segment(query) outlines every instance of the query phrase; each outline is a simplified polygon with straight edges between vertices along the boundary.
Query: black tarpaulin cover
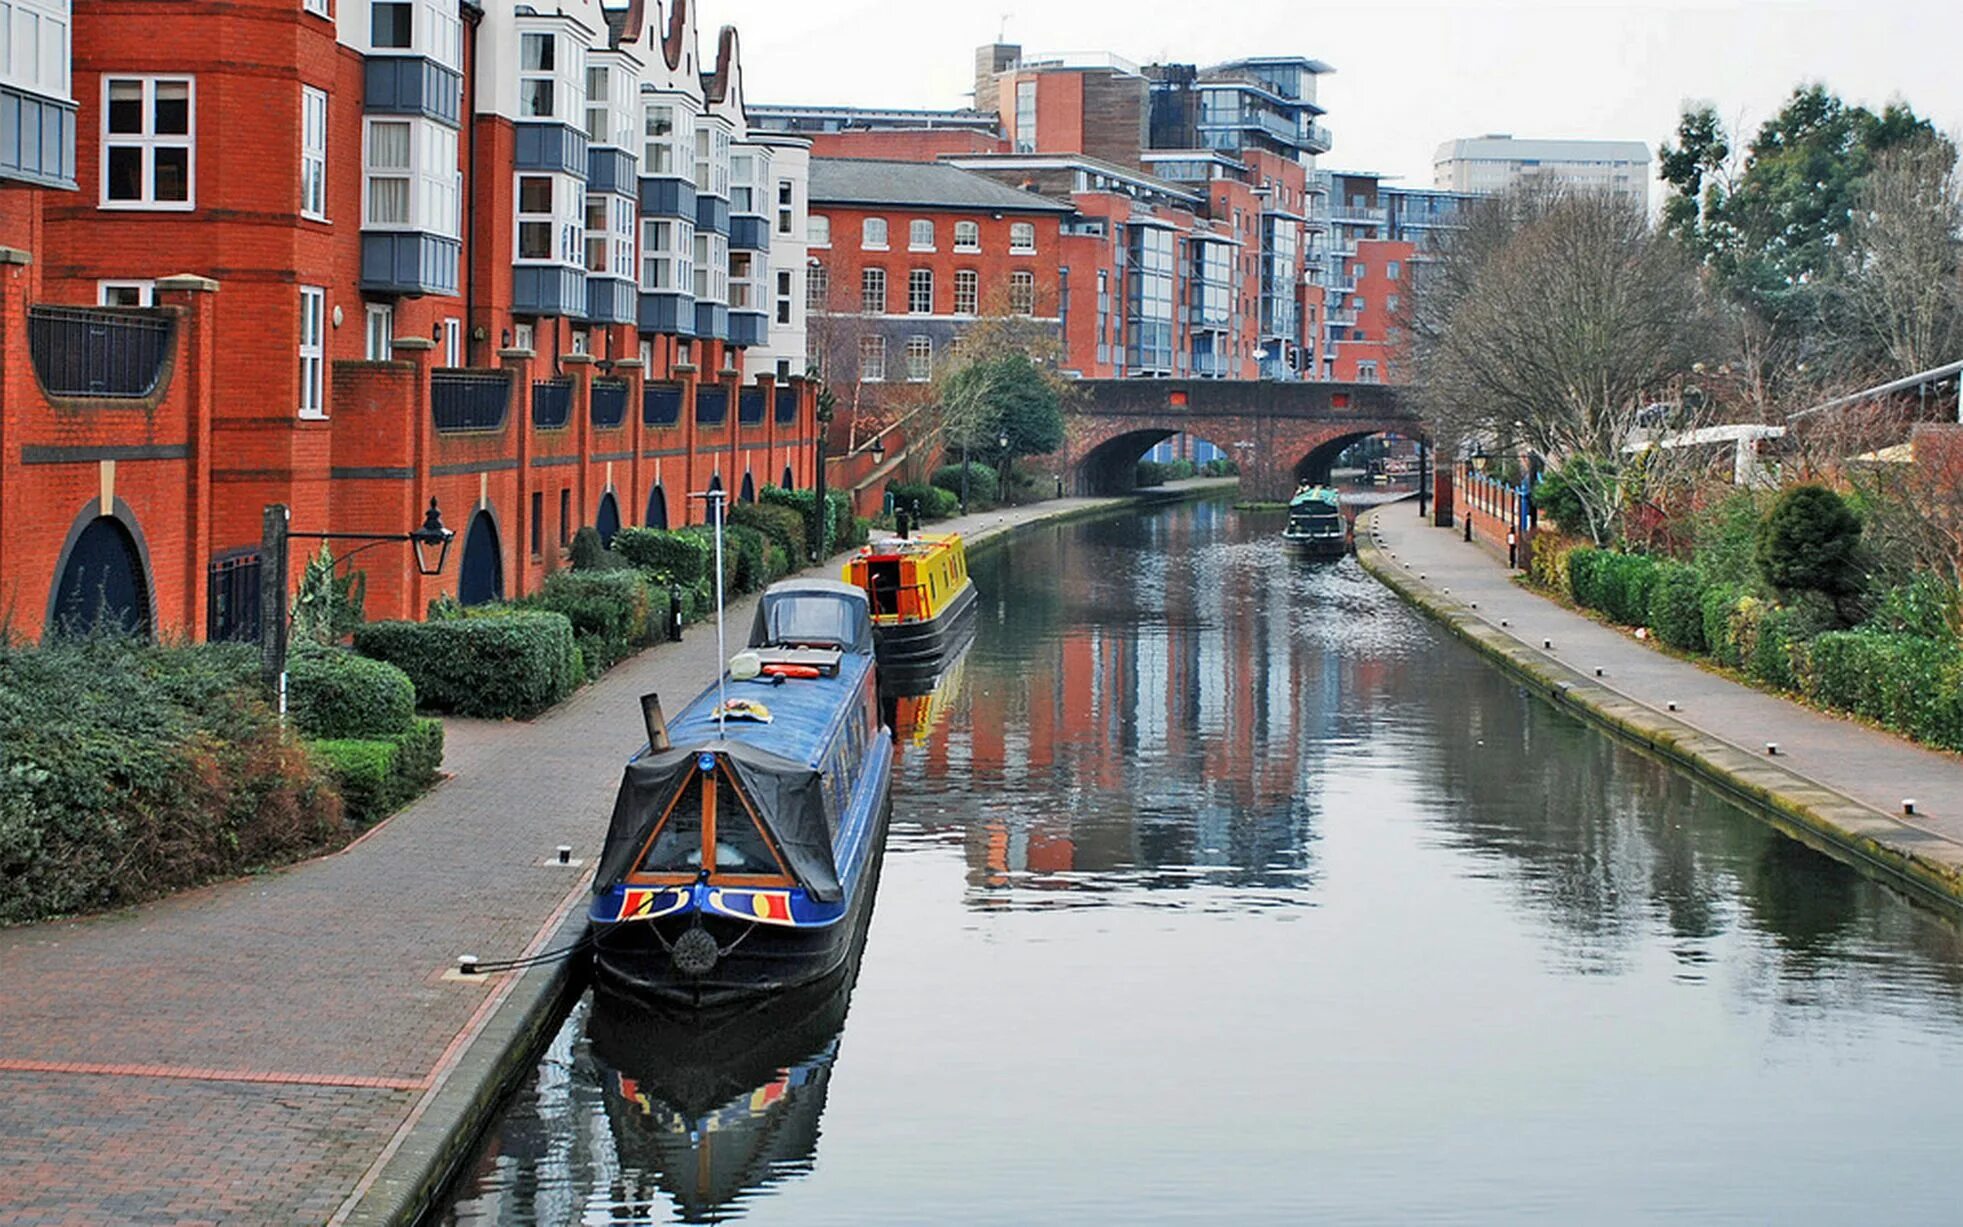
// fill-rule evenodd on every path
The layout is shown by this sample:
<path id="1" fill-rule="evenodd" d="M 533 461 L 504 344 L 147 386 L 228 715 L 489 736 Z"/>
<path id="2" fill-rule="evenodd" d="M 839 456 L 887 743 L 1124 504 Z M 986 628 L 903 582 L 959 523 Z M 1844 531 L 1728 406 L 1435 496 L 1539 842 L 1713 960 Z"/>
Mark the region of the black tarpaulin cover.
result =
<path id="1" fill-rule="evenodd" d="M 828 814 L 820 773 L 805 765 L 737 741 L 721 740 L 646 755 L 627 764 L 595 881 L 596 894 L 618 884 L 629 871 L 670 803 L 685 784 L 689 772 L 699 771 L 698 754 L 712 751 L 729 767 L 794 876 L 815 901 L 836 902 L 843 896 L 833 855 L 835 816 Z M 719 815 L 733 816 L 730 807 L 718 805 Z M 740 802 L 733 815 L 741 815 Z"/>

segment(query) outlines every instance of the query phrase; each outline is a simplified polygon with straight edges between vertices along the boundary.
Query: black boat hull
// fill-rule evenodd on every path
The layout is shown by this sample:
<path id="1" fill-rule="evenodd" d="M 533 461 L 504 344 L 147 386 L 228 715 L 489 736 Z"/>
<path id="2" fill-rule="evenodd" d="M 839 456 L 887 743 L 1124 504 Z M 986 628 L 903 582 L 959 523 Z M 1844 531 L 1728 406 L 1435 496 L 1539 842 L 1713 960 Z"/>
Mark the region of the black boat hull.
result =
<path id="1" fill-rule="evenodd" d="M 1348 537 L 1322 538 L 1284 537 L 1284 541 L 1299 556 L 1312 559 L 1340 559 L 1350 551 Z"/>
<path id="2" fill-rule="evenodd" d="M 969 582 L 937 617 L 929 620 L 882 626 L 875 625 L 874 634 L 876 658 L 882 681 L 888 681 L 890 675 L 911 675 L 923 673 L 930 677 L 938 671 L 944 659 L 964 643 L 963 636 L 971 632 L 978 605 L 976 587 Z"/>
<path id="3" fill-rule="evenodd" d="M 812 984 L 840 971 L 860 943 L 880 876 L 891 807 L 890 789 L 880 800 L 866 865 L 851 888 L 850 905 L 840 919 L 826 926 L 800 927 L 743 922 L 724 916 L 675 915 L 656 920 L 592 925 L 593 968 L 597 980 L 608 990 L 638 999 L 706 1009 L 732 1005 Z M 698 924 L 714 938 L 721 953 L 709 971 L 694 976 L 680 970 L 669 950 L 681 935 Z"/>

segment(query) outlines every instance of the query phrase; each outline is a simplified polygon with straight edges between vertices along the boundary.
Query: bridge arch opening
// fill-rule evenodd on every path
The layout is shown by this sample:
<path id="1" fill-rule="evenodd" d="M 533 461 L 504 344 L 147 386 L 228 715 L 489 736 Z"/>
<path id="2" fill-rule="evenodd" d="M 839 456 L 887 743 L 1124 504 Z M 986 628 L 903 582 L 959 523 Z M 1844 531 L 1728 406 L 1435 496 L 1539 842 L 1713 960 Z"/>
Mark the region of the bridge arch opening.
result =
<path id="1" fill-rule="evenodd" d="M 1318 444 L 1296 462 L 1293 470 L 1296 483 L 1327 484 L 1394 485 L 1415 479 L 1418 437 L 1408 432 L 1363 430 L 1338 435 Z"/>
<path id="2" fill-rule="evenodd" d="M 1137 489 L 1140 466 L 1163 444 L 1170 444 L 1171 457 L 1162 463 L 1191 462 L 1197 475 L 1201 475 L 1206 461 L 1216 459 L 1235 460 L 1231 439 L 1212 439 L 1201 433 L 1163 428 L 1142 428 L 1112 436 L 1090 450 L 1077 464 L 1074 483 L 1079 493 L 1093 495 L 1121 494 Z"/>

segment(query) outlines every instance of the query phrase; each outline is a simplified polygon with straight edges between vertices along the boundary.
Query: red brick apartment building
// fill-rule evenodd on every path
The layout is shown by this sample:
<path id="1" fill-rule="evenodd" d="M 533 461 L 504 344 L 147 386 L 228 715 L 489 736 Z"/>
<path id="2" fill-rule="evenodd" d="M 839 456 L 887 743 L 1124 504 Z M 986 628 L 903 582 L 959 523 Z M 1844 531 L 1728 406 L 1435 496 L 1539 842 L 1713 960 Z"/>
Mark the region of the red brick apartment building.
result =
<path id="1" fill-rule="evenodd" d="M 188 0 L 162 8 L 130 1 L 7 0 L 37 54 L 0 60 L 0 616 L 17 635 L 109 608 L 136 626 L 195 638 L 252 636 L 263 507 L 287 504 L 294 532 L 407 532 L 435 497 L 458 542 L 444 575 L 421 577 L 404 546 L 364 552 L 370 617 L 416 616 L 439 594 L 471 602 L 533 590 L 578 528 L 700 521 L 687 493 L 719 484 L 745 498 L 765 485 L 814 481 L 814 388 L 804 379 L 805 142 L 749 125 L 737 32 L 725 27 L 703 56 L 692 0 L 636 0 L 623 10 L 572 0 L 545 9 L 454 0 Z"/>

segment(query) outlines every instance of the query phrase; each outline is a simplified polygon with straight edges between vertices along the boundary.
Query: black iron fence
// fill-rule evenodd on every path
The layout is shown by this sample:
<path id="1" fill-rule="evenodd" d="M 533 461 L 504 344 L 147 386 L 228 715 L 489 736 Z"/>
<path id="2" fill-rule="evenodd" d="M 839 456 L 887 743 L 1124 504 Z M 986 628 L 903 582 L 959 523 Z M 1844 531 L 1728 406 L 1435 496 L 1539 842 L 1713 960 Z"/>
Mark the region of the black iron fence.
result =
<path id="1" fill-rule="evenodd" d="M 766 390 L 758 387 L 740 389 L 738 400 L 739 423 L 746 426 L 763 424 L 767 410 Z"/>
<path id="2" fill-rule="evenodd" d="M 512 380 L 506 372 L 448 368 L 435 370 L 431 376 L 431 401 L 433 425 L 441 433 L 494 431 L 502 428 L 505 422 L 511 396 Z"/>
<path id="3" fill-rule="evenodd" d="M 643 420 L 645 425 L 651 427 L 672 427 L 679 424 L 684 390 L 682 386 L 675 384 L 650 383 L 643 387 Z"/>
<path id="4" fill-rule="evenodd" d="M 608 429 L 620 427 L 626 419 L 629 385 L 623 380 L 595 379 L 590 388 L 590 414 L 592 426 L 597 429 Z"/>
<path id="5" fill-rule="evenodd" d="M 260 637 L 261 562 L 259 552 L 252 550 L 237 552 L 213 561 L 208 568 L 207 636 L 212 642 L 257 642 Z"/>
<path id="6" fill-rule="evenodd" d="M 41 305 L 28 308 L 30 358 L 43 389 L 52 396 L 146 399 L 158 389 L 169 357 L 174 325 L 170 316 L 133 309 L 97 309 Z"/>
<path id="7" fill-rule="evenodd" d="M 541 380 L 533 382 L 532 408 L 532 420 L 535 428 L 542 430 L 560 429 L 566 426 L 570 419 L 573 385 L 570 379 Z"/>

